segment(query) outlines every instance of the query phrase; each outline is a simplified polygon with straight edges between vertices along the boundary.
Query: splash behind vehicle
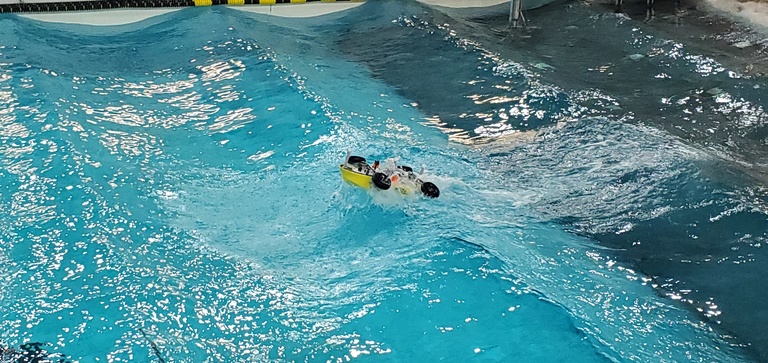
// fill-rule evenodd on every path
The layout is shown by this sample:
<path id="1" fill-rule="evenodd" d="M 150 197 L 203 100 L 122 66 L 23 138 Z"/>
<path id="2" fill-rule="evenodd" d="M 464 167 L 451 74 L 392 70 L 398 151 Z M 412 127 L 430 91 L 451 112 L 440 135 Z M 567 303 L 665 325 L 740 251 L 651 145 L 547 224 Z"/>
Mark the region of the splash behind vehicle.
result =
<path id="1" fill-rule="evenodd" d="M 430 198 L 437 198 L 440 194 L 439 188 L 434 183 L 422 180 L 420 175 L 414 172 L 411 167 L 402 165 L 395 165 L 394 160 L 384 166 L 376 160 L 373 165 L 369 165 L 364 157 L 350 155 L 346 159 L 344 163 L 339 165 L 341 175 L 343 180 L 351 184 L 365 189 L 369 189 L 373 188 L 381 190 L 385 190 L 394 189 L 404 195 L 409 195 L 415 193 L 419 193 Z"/>

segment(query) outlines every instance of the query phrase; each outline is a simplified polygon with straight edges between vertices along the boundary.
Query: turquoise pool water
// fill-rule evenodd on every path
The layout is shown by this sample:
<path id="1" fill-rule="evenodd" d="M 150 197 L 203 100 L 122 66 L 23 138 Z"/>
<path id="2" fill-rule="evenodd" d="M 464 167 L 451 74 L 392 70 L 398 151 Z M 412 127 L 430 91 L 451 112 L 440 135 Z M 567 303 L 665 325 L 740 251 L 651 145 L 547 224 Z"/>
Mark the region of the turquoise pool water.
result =
<path id="1" fill-rule="evenodd" d="M 760 190 L 752 179 L 714 178 L 709 170 L 727 168 L 701 144 L 671 134 L 662 127 L 617 116 L 617 109 L 634 107 L 595 88 L 572 89 L 552 81 L 535 53 L 504 54 L 472 30 L 473 23 L 408 2 L 372 1 L 350 12 L 313 19 L 277 19 L 224 8 L 187 9 L 137 24 L 107 28 L 41 23 L 13 16 L 0 17 L 0 287 L 0 340 L 10 348 L 36 341 L 76 362 L 433 362 L 733 362 L 760 359 L 749 324 L 736 335 L 727 323 L 759 318 L 761 309 L 745 295 L 733 293 L 746 307 L 717 306 L 728 287 L 763 265 L 764 208 L 744 190 Z M 336 167 L 348 151 L 371 158 L 398 157 L 402 163 L 426 167 L 428 177 L 441 188 L 441 198 L 403 201 L 342 184 Z M 760 115 L 765 86 L 761 78 L 734 79 L 714 72 L 719 88 L 741 87 L 742 109 Z M 697 68 L 670 48 L 676 70 L 694 80 Z M 597 17 L 586 27 L 615 26 L 617 19 Z M 705 270 L 698 275 L 680 267 L 684 263 Z"/>

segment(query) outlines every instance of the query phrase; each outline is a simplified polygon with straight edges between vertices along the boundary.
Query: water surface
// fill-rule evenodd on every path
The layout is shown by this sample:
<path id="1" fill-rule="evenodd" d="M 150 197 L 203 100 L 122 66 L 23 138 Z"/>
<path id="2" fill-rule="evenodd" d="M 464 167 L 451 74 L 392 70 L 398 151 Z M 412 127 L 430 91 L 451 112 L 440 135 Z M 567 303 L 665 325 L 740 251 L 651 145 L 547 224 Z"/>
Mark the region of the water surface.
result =
<path id="1" fill-rule="evenodd" d="M 541 13 L 540 20 L 554 19 L 570 30 L 615 34 L 611 39 L 575 36 L 566 42 L 598 42 L 605 58 L 560 50 L 560 43 L 535 41 L 557 31 L 543 26 L 522 36 L 502 31 L 501 18 L 444 13 L 413 2 L 371 1 L 349 12 L 311 19 L 277 19 L 224 8 L 187 9 L 142 23 L 108 28 L 40 23 L 10 15 L 0 19 L 0 65 L 1 243 L 0 338 L 12 347 L 36 340 L 76 361 L 344 361 L 351 359 L 378 361 L 733 361 L 760 360 L 765 348 L 759 334 L 765 311 L 758 301 L 764 290 L 752 274 L 763 269 L 766 224 L 760 180 L 742 169 L 753 162 L 738 142 L 710 148 L 716 140 L 669 131 L 686 116 L 707 126 L 752 120 L 762 128 L 765 81 L 757 75 L 743 75 L 632 20 L 572 5 Z M 421 167 L 442 190 L 440 199 L 403 201 L 342 185 L 335 167 L 349 150 L 370 158 L 399 157 L 401 162 Z M 637 89 L 638 99 L 626 96 L 629 88 Z"/>

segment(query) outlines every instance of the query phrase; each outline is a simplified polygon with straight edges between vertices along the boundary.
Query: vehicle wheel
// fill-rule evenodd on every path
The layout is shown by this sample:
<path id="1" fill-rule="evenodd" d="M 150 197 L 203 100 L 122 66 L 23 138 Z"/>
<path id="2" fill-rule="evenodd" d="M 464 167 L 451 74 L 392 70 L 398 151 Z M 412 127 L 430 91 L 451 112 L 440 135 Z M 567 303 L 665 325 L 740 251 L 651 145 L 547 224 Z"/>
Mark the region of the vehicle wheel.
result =
<path id="1" fill-rule="evenodd" d="M 366 161 L 367 160 L 363 157 L 357 156 L 349 156 L 348 160 L 347 161 L 348 164 L 355 164 L 363 162 L 364 164 Z"/>
<path id="2" fill-rule="evenodd" d="M 373 184 L 378 188 L 384 190 L 388 190 L 391 186 L 391 182 L 387 176 L 386 174 L 377 172 L 373 175 L 372 180 Z"/>
<path id="3" fill-rule="evenodd" d="M 421 187 L 421 192 L 426 196 L 430 198 L 435 198 L 439 197 L 440 193 L 439 188 L 434 184 L 430 182 L 424 182 Z"/>

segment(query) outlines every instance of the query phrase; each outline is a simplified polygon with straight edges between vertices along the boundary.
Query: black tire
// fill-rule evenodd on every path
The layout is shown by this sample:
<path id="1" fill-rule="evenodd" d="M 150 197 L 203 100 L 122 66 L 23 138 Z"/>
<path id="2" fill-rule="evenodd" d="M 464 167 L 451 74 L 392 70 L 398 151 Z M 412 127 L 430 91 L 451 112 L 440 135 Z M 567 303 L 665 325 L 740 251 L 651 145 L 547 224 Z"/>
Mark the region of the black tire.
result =
<path id="1" fill-rule="evenodd" d="M 372 181 L 374 185 L 375 186 L 379 189 L 384 190 L 388 190 L 391 186 L 391 182 L 387 175 L 383 173 L 375 173 L 372 178 Z"/>
<path id="2" fill-rule="evenodd" d="M 350 164 L 365 163 L 366 161 L 367 160 L 363 157 L 357 156 L 349 156 L 347 163 Z"/>
<path id="3" fill-rule="evenodd" d="M 440 194 L 439 188 L 434 184 L 430 182 L 424 182 L 421 186 L 421 193 L 430 198 L 438 198 Z"/>

